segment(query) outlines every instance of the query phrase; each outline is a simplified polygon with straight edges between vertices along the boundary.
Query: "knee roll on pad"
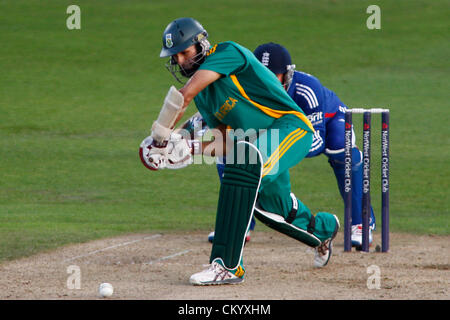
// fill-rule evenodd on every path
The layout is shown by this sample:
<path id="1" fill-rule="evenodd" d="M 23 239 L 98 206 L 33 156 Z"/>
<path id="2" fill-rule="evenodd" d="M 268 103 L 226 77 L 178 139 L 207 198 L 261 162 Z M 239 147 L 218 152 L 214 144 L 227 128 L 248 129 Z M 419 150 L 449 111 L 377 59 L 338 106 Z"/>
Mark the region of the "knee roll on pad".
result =
<path id="1" fill-rule="evenodd" d="M 234 155 L 234 164 L 225 164 L 224 173 L 220 189 L 218 206 L 216 220 L 215 233 L 210 260 L 210 262 L 219 259 L 227 269 L 234 269 L 238 267 L 242 257 L 242 253 L 245 242 L 245 237 L 250 224 L 262 175 L 262 158 L 260 153 L 256 147 L 250 143 L 246 142 L 238 142 L 238 147 L 244 147 Z M 257 161 L 250 161 L 253 159 Z"/>

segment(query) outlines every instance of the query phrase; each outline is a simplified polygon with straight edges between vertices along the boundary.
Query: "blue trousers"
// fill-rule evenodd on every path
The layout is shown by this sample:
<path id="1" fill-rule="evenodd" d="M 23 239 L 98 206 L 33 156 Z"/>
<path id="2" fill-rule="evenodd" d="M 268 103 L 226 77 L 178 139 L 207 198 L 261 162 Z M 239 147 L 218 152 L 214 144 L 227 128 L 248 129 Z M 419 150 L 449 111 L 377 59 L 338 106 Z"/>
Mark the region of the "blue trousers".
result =
<path id="1" fill-rule="evenodd" d="M 344 172 L 345 168 L 344 161 L 344 149 L 345 144 L 344 131 L 345 121 L 343 112 L 338 112 L 326 125 L 325 146 L 323 153 L 328 157 L 328 161 L 334 172 L 342 199 L 344 201 Z M 362 178 L 363 174 L 362 155 L 359 149 L 355 145 L 352 150 L 352 225 L 362 224 Z M 372 206 L 371 208 L 370 226 L 375 227 L 375 218 Z"/>

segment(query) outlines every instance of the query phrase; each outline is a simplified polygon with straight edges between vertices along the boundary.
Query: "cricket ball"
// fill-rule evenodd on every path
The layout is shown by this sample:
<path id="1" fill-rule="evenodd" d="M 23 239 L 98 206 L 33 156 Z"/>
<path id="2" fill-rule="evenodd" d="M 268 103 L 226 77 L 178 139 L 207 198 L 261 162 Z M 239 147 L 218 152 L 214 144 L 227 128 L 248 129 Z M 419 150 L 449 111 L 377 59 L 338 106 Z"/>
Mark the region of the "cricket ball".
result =
<path id="1" fill-rule="evenodd" d="M 100 296 L 105 298 L 107 297 L 111 297 L 114 291 L 113 286 L 109 283 L 101 283 L 99 287 L 99 292 Z"/>

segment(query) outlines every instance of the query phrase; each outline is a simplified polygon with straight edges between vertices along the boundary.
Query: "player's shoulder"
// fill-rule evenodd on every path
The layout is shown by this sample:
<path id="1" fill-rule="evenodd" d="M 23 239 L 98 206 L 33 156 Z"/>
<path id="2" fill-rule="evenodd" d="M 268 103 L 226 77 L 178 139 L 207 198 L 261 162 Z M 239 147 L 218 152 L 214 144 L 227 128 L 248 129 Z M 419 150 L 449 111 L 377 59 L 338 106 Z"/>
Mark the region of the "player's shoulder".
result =
<path id="1" fill-rule="evenodd" d="M 307 86 L 311 88 L 318 89 L 322 86 L 320 80 L 316 77 L 308 73 L 301 71 L 296 70 L 294 73 L 293 78 L 293 82 L 298 86 Z"/>
<path id="2" fill-rule="evenodd" d="M 296 70 L 294 73 L 292 82 L 289 91 L 290 93 L 303 110 L 315 109 L 317 107 L 322 104 L 323 92 L 323 87 L 318 79 L 312 75 L 301 71 Z M 309 107 L 309 109 L 305 107 Z"/>
<path id="3" fill-rule="evenodd" d="M 220 42 L 218 45 L 224 48 L 233 49 L 241 50 L 244 47 L 236 42 L 232 41 L 223 41 L 225 42 Z"/>
<path id="4" fill-rule="evenodd" d="M 235 43 L 231 41 L 224 41 L 226 42 L 222 42 L 212 45 L 208 51 L 207 52 L 207 56 L 220 53 L 232 52 L 237 50 L 236 43 Z"/>
<path id="5" fill-rule="evenodd" d="M 295 70 L 293 77 L 292 85 L 294 85 L 297 92 L 298 91 L 307 91 L 318 96 L 320 96 L 321 95 L 323 90 L 323 86 L 318 78 L 312 75 L 305 72 Z"/>
<path id="6" fill-rule="evenodd" d="M 226 42 L 222 42 L 212 45 L 210 48 L 207 52 L 207 56 L 218 55 L 241 55 L 245 57 L 250 51 L 241 45 L 233 41 L 224 41 Z"/>
<path id="7" fill-rule="evenodd" d="M 241 51 L 240 47 L 237 43 L 230 41 L 225 41 L 227 42 L 222 42 L 212 45 L 206 53 L 206 57 L 199 69 L 205 69 L 214 71 L 223 74 L 227 76 L 235 73 L 245 69 L 248 63 L 248 56 Z"/>

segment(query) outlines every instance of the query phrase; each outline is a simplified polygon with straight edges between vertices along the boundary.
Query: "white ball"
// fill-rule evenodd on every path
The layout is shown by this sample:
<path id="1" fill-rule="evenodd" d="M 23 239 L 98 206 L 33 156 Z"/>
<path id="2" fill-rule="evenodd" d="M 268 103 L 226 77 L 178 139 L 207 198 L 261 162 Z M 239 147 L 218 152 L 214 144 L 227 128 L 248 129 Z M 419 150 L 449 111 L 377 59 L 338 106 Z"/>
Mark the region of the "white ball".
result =
<path id="1" fill-rule="evenodd" d="M 99 287 L 99 293 L 101 297 L 111 297 L 113 293 L 114 290 L 112 285 L 109 283 L 101 283 Z"/>

